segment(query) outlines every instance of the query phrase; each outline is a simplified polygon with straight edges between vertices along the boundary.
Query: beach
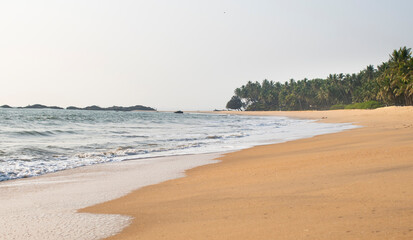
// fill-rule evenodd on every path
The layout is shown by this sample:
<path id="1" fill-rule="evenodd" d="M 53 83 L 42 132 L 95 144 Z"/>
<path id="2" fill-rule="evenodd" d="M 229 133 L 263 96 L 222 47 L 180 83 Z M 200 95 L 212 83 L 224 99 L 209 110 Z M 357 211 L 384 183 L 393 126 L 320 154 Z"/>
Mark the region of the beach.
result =
<path id="1" fill-rule="evenodd" d="M 0 239 L 8 239 L 70 240 L 75 239 L 80 240 L 103 239 L 120 231 L 131 223 L 131 217 L 119 215 L 76 213 L 78 209 L 118 198 L 138 188 L 163 182 L 175 178 L 184 177 L 184 170 L 207 164 L 216 163 L 211 159 L 216 158 L 219 154 L 204 154 L 198 155 L 172 156 L 168 157 L 145 159 L 130 161 L 106 163 L 60 171 L 40 176 L 0 182 Z"/>
<path id="2" fill-rule="evenodd" d="M 106 214 L 118 214 L 133 217 L 132 223 L 120 233 L 108 239 L 413 239 L 413 107 L 387 107 L 374 110 L 352 110 L 285 112 L 229 112 L 229 114 L 245 114 L 283 116 L 312 119 L 330 123 L 352 123 L 363 127 L 337 133 L 321 135 L 309 138 L 282 143 L 258 146 L 224 155 L 219 157 L 220 163 L 198 167 L 186 171 L 186 177 L 144 187 L 118 199 L 82 209 L 79 212 Z"/>
<path id="3" fill-rule="evenodd" d="M 116 214 L 93 214 L 76 212 L 80 209 L 119 198 L 137 189 L 174 179 L 185 177 L 185 171 L 200 166 L 218 162 L 222 154 L 259 145 L 283 142 L 351 129 L 357 127 L 348 123 L 318 123 L 311 120 L 272 116 L 238 116 L 231 114 L 211 114 L 199 113 L 177 114 L 165 112 L 115 112 L 79 110 L 44 109 L 0 109 L 0 137 L 2 141 L 0 154 L 0 239 L 103 239 L 118 233 L 131 223 L 132 216 Z"/>
<path id="4" fill-rule="evenodd" d="M 0 1 L 0 67 L 0 240 L 268 240 L 413 239 L 413 34 L 412 1 L 268 1 L 23 1 Z"/>

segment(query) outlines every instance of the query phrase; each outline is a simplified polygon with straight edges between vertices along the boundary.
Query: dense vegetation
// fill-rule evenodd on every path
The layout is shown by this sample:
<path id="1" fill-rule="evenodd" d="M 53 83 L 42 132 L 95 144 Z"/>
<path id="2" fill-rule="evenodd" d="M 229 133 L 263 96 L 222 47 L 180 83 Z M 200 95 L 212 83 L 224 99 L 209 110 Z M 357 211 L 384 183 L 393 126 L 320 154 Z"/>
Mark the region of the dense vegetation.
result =
<path id="1" fill-rule="evenodd" d="M 327 109 L 356 108 L 374 108 L 386 105 L 413 105 L 413 60 L 410 48 L 403 47 L 398 50 L 394 50 L 388 61 L 383 63 L 376 68 L 371 64 L 357 74 L 331 74 L 325 79 L 315 79 L 311 80 L 305 79 L 297 81 L 292 79 L 284 83 L 276 82 L 265 80 L 261 83 L 257 82 L 250 82 L 235 90 L 235 94 L 227 104 L 227 108 L 232 109 L 258 110 L 294 110 Z"/>

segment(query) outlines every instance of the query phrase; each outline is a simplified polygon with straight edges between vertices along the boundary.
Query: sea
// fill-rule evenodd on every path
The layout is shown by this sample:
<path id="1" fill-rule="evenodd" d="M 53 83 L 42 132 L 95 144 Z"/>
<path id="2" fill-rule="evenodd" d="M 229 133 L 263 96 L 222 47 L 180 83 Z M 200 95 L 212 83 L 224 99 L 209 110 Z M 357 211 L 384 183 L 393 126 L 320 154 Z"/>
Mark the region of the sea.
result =
<path id="1" fill-rule="evenodd" d="M 49 109 L 0 109 L 0 181 L 31 177 L 58 171 L 96 164 L 155 158 L 160 157 L 207 153 L 229 152 L 254 146 L 288 141 L 328 133 L 332 133 L 354 128 L 352 124 L 343 124 L 319 123 L 312 120 L 294 119 L 285 117 L 265 116 L 247 116 L 220 114 L 189 113 L 179 114 L 168 112 L 127 112 Z"/>

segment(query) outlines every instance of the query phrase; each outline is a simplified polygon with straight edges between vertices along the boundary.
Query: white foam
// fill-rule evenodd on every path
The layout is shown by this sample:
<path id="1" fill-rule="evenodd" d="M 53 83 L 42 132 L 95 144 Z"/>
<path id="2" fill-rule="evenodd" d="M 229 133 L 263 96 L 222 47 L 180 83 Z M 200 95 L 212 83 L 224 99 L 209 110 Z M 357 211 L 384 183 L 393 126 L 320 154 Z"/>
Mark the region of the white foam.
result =
<path id="1" fill-rule="evenodd" d="M 45 239 L 102 239 L 119 232 L 130 223 L 131 218 L 127 216 L 116 215 L 77 213 L 75 210 L 120 197 L 136 189 L 175 178 L 183 177 L 185 170 L 198 166 L 217 162 L 214 158 L 218 158 L 219 154 L 205 154 L 201 155 L 194 155 L 167 157 L 162 158 L 110 163 L 78 168 L 27 179 L 14 180 L 0 183 L 0 239 Z"/>

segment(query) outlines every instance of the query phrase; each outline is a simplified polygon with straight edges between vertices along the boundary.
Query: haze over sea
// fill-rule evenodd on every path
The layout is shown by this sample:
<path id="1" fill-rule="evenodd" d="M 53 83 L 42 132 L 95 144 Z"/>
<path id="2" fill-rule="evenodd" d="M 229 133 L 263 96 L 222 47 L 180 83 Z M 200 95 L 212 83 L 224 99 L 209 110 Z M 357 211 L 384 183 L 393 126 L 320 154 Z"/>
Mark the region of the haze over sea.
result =
<path id="1" fill-rule="evenodd" d="M 243 116 L 214 114 L 178 114 L 163 112 L 127 112 L 43 109 L 0 109 L 0 181 L 36 176 L 61 170 L 101 163 L 134 159 L 145 159 L 154 157 L 232 151 L 257 145 L 280 142 L 340 131 L 355 127 L 349 124 L 333 124 L 319 123 L 309 120 L 301 120 L 278 117 Z"/>

